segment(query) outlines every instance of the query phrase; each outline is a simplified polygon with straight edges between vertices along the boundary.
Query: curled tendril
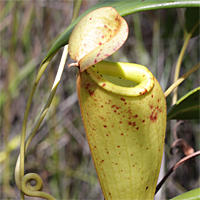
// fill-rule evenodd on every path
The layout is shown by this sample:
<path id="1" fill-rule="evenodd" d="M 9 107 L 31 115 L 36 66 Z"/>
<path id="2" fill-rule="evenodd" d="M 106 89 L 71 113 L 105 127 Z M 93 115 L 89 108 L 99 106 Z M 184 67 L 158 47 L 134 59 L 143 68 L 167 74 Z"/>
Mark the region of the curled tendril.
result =
<path id="1" fill-rule="evenodd" d="M 39 197 L 44 198 L 50 200 L 57 200 L 54 197 L 47 193 L 41 191 L 43 187 L 43 183 L 42 179 L 38 174 L 34 173 L 30 173 L 26 174 L 22 179 L 21 184 L 21 191 L 25 194 L 29 196 Z M 31 181 L 33 180 L 37 183 L 33 186 L 32 184 L 31 186 Z"/>
<path id="2" fill-rule="evenodd" d="M 44 192 L 40 191 L 41 189 L 42 191 L 43 182 L 40 176 L 34 173 L 31 173 L 24 175 L 24 163 L 25 153 L 31 141 L 36 133 L 46 114 L 51 104 L 51 103 L 56 91 L 61 78 L 62 72 L 63 74 L 64 67 L 68 52 L 68 45 L 66 45 L 64 49 L 60 64 L 58 70 L 53 86 L 46 103 L 40 115 L 26 141 L 25 143 L 26 128 L 28 116 L 33 96 L 35 92 L 35 90 L 42 75 L 48 64 L 53 57 L 54 56 L 52 56 L 42 64 L 40 68 L 36 79 L 33 87 L 30 94 L 27 105 L 25 115 L 24 113 L 23 129 L 21 133 L 21 138 L 20 153 L 18 157 L 15 169 L 15 181 L 18 188 L 21 192 L 21 199 L 23 200 L 24 198 L 24 194 L 29 195 L 27 196 L 39 197 L 44 198 L 50 200 L 54 200 L 56 199 L 52 196 Z M 36 181 L 36 185 L 32 186 L 30 183 L 32 179 L 33 180 Z"/>
<path id="3" fill-rule="evenodd" d="M 38 174 L 34 173 L 29 173 L 25 175 L 22 180 L 22 190 L 26 191 L 24 190 L 28 189 L 28 191 L 41 191 L 43 187 L 43 183 L 42 179 Z M 34 185 L 35 186 L 31 185 L 31 182 L 32 180 L 36 181 L 36 184 Z"/>

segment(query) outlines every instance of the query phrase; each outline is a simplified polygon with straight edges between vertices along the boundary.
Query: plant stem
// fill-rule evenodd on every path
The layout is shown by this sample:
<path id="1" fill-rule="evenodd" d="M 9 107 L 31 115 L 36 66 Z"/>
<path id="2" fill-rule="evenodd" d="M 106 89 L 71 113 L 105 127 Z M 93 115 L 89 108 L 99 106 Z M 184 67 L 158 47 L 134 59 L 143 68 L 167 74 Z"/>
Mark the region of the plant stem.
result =
<path id="1" fill-rule="evenodd" d="M 25 110 L 23 121 L 21 134 L 20 151 L 20 181 L 23 178 L 24 174 L 24 166 L 25 148 L 25 143 L 26 129 L 28 117 L 30 109 L 31 104 L 33 97 L 34 94 L 40 79 L 45 70 L 52 58 L 53 58 L 54 54 L 48 58 L 41 66 L 39 70 L 35 81 L 29 96 Z M 21 192 L 21 199 L 24 199 L 24 196 Z M 21 190 L 21 185 L 20 188 Z"/>
<path id="2" fill-rule="evenodd" d="M 198 69 L 200 68 L 200 63 L 199 63 L 196 65 L 182 76 L 175 82 L 166 90 L 164 94 L 165 98 L 180 84 L 181 83 L 190 75 Z"/>
<path id="3" fill-rule="evenodd" d="M 26 149 L 27 149 L 30 143 L 39 127 L 45 116 L 51 104 L 53 98 L 57 89 L 59 83 L 63 72 L 66 60 L 68 52 L 68 46 L 67 44 L 64 48 L 63 53 L 61 60 L 56 77 L 54 81 L 54 83 L 51 90 L 51 93 L 50 93 L 46 103 L 40 115 L 29 136 L 26 143 Z"/>
<path id="4" fill-rule="evenodd" d="M 24 119 L 22 127 L 21 140 L 20 151 L 20 155 L 17 162 L 15 172 L 16 173 L 15 177 L 16 183 L 20 190 L 24 191 L 21 187 L 21 181 L 24 176 L 24 162 L 25 152 L 27 149 L 32 139 L 37 131 L 45 116 L 49 108 L 56 91 L 61 78 L 62 72 L 63 72 L 68 52 L 68 46 L 65 46 L 64 49 L 60 64 L 58 70 L 51 92 L 45 105 L 39 117 L 30 134 L 25 144 L 25 137 L 27 121 L 31 103 L 33 98 L 34 93 L 40 79 L 46 68 L 53 57 L 55 55 L 53 55 L 44 62 L 41 66 L 38 72 L 38 74 L 35 81 L 30 94 L 29 97 L 26 108 L 24 116 Z M 22 191 L 21 194 L 21 199 L 24 199 L 24 195 Z M 20 173 L 20 176 L 17 174 Z"/>
<path id="5" fill-rule="evenodd" d="M 182 47 L 181 51 L 178 58 L 175 70 L 174 80 L 174 84 L 178 79 L 180 71 L 181 63 L 183 59 L 183 57 L 185 52 L 190 39 L 192 36 L 192 35 L 196 29 L 199 25 L 200 22 L 198 22 L 191 31 L 190 33 L 185 32 L 186 36 L 184 40 L 184 43 Z M 177 99 L 177 94 L 178 88 L 179 87 L 175 88 L 172 99 L 172 105 L 174 105 L 176 103 Z"/>
<path id="6" fill-rule="evenodd" d="M 191 34 L 187 34 L 186 38 L 185 39 L 184 43 L 178 58 L 175 71 L 174 79 L 174 83 L 176 82 L 179 76 L 181 64 L 183 57 L 189 41 L 191 37 Z M 173 95 L 172 101 L 172 105 L 174 105 L 176 103 L 177 99 L 177 92 L 178 88 L 175 88 Z"/>
<path id="7" fill-rule="evenodd" d="M 82 1 L 83 0 L 74 0 L 73 11 L 72 19 L 71 24 L 78 16 L 78 15 Z"/>
<path id="8" fill-rule="evenodd" d="M 170 169 L 163 178 L 158 184 L 156 188 L 155 195 L 161 187 L 169 176 L 170 176 L 171 173 L 176 170 L 179 166 L 183 164 L 187 161 L 188 161 L 193 158 L 199 155 L 200 155 L 200 151 L 196 151 L 198 152 L 194 152 L 194 153 L 187 156 L 186 156 L 182 159 L 176 164 L 171 168 Z"/>

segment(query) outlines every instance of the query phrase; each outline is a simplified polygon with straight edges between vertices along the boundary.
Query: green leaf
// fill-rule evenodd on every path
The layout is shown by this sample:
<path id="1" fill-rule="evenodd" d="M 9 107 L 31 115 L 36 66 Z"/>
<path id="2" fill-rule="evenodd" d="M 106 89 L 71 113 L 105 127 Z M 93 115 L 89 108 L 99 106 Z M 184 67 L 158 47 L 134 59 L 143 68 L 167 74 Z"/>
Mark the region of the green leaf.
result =
<path id="1" fill-rule="evenodd" d="M 183 194 L 177 196 L 169 200 L 200 200 L 200 188 L 198 188 L 193 190 L 192 190 Z"/>
<path id="2" fill-rule="evenodd" d="M 168 112 L 167 116 L 168 120 L 173 119 L 199 119 L 200 114 L 200 87 L 198 87 L 189 92 L 180 99 L 177 102 Z"/>
<path id="3" fill-rule="evenodd" d="M 198 35 L 199 35 L 199 24 L 200 20 L 199 15 L 200 17 L 200 12 L 199 8 L 187 8 L 185 12 L 185 28 L 187 32 L 188 33 L 192 33 L 190 32 L 194 31 L 192 35 L 192 37 L 194 37 Z M 193 30 L 194 29 L 196 30 Z"/>
<path id="4" fill-rule="evenodd" d="M 178 0 L 174 1 L 170 0 L 141 0 L 128 1 L 120 0 L 103 0 L 98 3 L 92 7 L 90 8 L 82 14 L 71 24 L 68 27 L 65 31 L 57 40 L 52 47 L 43 61 L 44 62 L 50 56 L 60 48 L 68 43 L 69 38 L 74 27 L 82 18 L 90 12 L 94 10 L 102 7 L 106 7 L 110 6 L 116 9 L 121 16 L 125 16 L 134 13 L 142 11 L 152 10 L 170 8 L 191 7 L 199 7 L 200 5 L 200 4 L 199 0 Z"/>

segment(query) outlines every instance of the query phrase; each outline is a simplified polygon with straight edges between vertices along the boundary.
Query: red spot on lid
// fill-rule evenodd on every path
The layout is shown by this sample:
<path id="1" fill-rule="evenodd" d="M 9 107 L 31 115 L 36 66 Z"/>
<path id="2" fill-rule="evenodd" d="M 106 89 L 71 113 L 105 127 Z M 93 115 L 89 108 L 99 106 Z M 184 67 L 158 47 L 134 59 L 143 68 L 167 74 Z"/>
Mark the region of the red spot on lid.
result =
<path id="1" fill-rule="evenodd" d="M 88 90 L 88 91 L 91 97 L 92 96 L 94 95 L 94 91 Z"/>
<path id="2" fill-rule="evenodd" d="M 104 25 L 105 28 L 108 28 L 106 27 L 108 26 Z"/>
<path id="3" fill-rule="evenodd" d="M 104 128 L 108 127 L 106 126 L 108 125 L 104 125 Z"/>
<path id="4" fill-rule="evenodd" d="M 105 82 L 102 86 L 103 87 L 107 86 L 106 85 Z"/>
<path id="5" fill-rule="evenodd" d="M 99 45 L 102 45 L 101 41 L 100 43 L 99 41 Z"/>

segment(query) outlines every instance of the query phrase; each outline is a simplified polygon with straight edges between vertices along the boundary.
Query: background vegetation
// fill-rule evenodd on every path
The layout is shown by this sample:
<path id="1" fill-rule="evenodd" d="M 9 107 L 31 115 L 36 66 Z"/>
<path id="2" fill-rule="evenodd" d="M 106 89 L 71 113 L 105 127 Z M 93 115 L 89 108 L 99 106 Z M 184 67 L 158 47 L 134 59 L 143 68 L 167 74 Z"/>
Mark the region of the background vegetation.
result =
<path id="1" fill-rule="evenodd" d="M 0 123 L 1 131 L 0 166 L 1 199 L 20 199 L 20 194 L 14 182 L 14 169 L 19 150 L 20 133 L 26 102 L 40 63 L 52 45 L 70 23 L 73 9 L 72 1 L 0 1 L 0 25 L 1 38 L 0 71 L 0 107 L 1 119 Z M 75 80 L 77 71 L 76 67 L 66 68 L 52 105 L 41 127 L 32 142 L 28 150 L 25 165 L 26 173 L 31 172 L 39 173 L 44 182 L 44 190 L 58 199 L 102 199 L 103 197 L 89 150 L 78 105 Z M 131 62 L 142 64 L 149 68 L 160 83 L 164 91 L 173 83 L 174 68 L 181 48 L 183 44 L 184 16 L 184 9 L 170 9 L 144 12 L 138 13 L 125 17 L 129 26 L 129 38 L 120 50 L 107 59 L 112 61 Z M 200 183 L 199 172 L 199 157 L 188 162 L 176 170 L 166 183 L 159 199 L 167 199 L 194 188 L 199 187 Z M 61 55 L 61 50 L 52 61 L 41 81 L 35 95 L 29 118 L 28 126 L 32 127 L 46 100 L 54 79 Z M 178 126 L 177 131 L 178 137 L 183 138 L 196 150 L 200 149 L 200 128 L 198 120 L 189 120 Z M 170 155 L 170 151 L 174 138 L 173 134 L 176 121 L 168 121 L 166 136 L 164 170 L 166 171 L 184 156 L 182 148 L 174 149 Z M 199 62 L 199 37 L 195 37 L 190 40 L 182 65 L 181 76 Z M 185 94 L 192 89 L 200 85 L 199 71 L 193 74 L 180 86 L 178 91 L 179 97 Z M 85 0 L 82 4 L 80 14 L 99 1 L 91 0 Z M 168 110 L 171 105 L 171 96 L 167 96 L 167 103 Z M 68 59 L 67 64 L 73 61 Z"/>

